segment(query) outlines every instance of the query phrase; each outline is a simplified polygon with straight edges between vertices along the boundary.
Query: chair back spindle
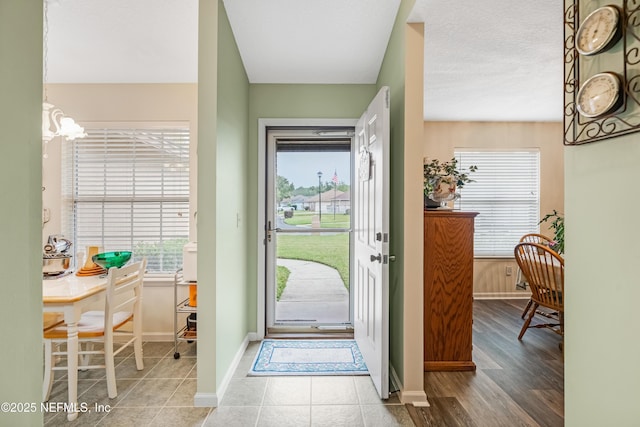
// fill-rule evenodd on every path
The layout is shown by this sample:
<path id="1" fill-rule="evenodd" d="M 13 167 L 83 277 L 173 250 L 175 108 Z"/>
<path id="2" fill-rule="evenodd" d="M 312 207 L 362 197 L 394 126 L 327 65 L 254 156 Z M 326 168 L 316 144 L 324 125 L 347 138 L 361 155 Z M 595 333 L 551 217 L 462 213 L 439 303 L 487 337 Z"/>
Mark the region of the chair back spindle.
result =
<path id="1" fill-rule="evenodd" d="M 534 307 L 523 327 L 520 337 L 521 338 L 529 324 L 538 306 L 546 307 L 559 313 L 560 325 L 559 333 L 563 334 L 564 290 L 564 261 L 562 257 L 547 246 L 539 243 L 522 242 L 515 246 L 514 253 L 517 263 L 528 283 L 532 293 L 531 299 Z"/>

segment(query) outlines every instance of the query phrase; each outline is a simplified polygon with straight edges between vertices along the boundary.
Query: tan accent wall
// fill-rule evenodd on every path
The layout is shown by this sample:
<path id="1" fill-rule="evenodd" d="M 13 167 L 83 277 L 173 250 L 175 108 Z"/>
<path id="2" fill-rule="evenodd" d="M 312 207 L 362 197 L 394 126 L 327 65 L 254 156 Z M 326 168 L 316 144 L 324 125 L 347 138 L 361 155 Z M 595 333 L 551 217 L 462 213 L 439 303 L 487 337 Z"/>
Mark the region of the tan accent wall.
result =
<path id="1" fill-rule="evenodd" d="M 420 178 L 422 173 L 421 150 L 420 142 L 423 137 L 423 129 L 421 125 L 423 112 L 424 24 L 407 24 L 405 31 L 405 105 L 404 128 L 405 132 L 404 151 L 404 174 L 403 178 L 404 196 L 404 209 L 403 216 L 404 228 L 403 255 L 400 259 L 403 263 L 404 274 L 403 323 L 403 358 L 404 376 L 402 380 L 401 401 L 406 402 L 424 402 L 428 396 L 420 392 L 424 389 L 423 376 L 423 321 L 423 308 L 423 204 L 421 200 L 412 196 L 421 192 Z"/>
<path id="2" fill-rule="evenodd" d="M 541 183 L 540 188 L 541 203 L 540 212 L 541 217 L 555 209 L 564 213 L 564 152 L 562 123 L 558 122 L 424 122 L 424 136 L 423 157 L 435 158 L 446 160 L 452 158 L 455 148 L 466 148 L 494 150 L 525 148 L 536 148 L 540 150 Z M 474 266 L 474 296 L 478 298 L 527 297 L 527 292 L 515 290 L 515 279 L 518 267 L 513 258 L 488 259 L 476 259 Z M 545 234 L 553 235 L 543 224 L 541 231 Z M 512 274 L 508 277 L 506 269 L 512 266 Z"/>
<path id="3" fill-rule="evenodd" d="M 197 84 L 49 84 L 48 89 L 48 100 L 84 126 L 103 122 L 123 124 L 132 123 L 144 123 L 150 125 L 161 122 L 184 123 L 189 124 L 191 137 L 190 154 L 190 182 L 191 190 L 190 209 L 193 214 L 197 209 L 197 139 Z M 143 302 L 143 332 L 146 340 L 173 340 L 173 299 L 172 279 L 145 279 L 145 296 Z M 60 138 L 56 138 L 47 148 L 47 158 L 42 158 L 42 183 L 46 190 L 42 192 L 43 206 L 50 211 L 50 221 L 42 227 L 42 242 L 44 243 L 48 235 L 61 233 L 61 143 Z M 192 213 L 191 220 L 190 240 L 196 240 L 196 232 Z M 180 289 L 180 296 L 185 296 L 186 290 Z M 82 249 L 77 247 L 74 252 Z"/>

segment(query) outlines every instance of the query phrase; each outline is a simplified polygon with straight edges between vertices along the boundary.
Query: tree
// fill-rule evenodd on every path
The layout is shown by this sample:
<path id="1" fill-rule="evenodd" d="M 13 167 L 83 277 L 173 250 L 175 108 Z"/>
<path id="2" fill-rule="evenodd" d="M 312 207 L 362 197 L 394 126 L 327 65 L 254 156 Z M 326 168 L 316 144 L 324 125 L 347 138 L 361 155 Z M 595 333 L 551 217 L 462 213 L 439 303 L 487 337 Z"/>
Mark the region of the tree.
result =
<path id="1" fill-rule="evenodd" d="M 287 178 L 278 175 L 276 181 L 276 199 L 278 204 L 283 200 L 291 197 L 292 193 L 294 190 L 294 184 L 289 182 Z"/>
<path id="2" fill-rule="evenodd" d="M 337 190 L 339 191 L 346 192 L 350 190 L 350 186 L 341 181 L 337 185 Z"/>

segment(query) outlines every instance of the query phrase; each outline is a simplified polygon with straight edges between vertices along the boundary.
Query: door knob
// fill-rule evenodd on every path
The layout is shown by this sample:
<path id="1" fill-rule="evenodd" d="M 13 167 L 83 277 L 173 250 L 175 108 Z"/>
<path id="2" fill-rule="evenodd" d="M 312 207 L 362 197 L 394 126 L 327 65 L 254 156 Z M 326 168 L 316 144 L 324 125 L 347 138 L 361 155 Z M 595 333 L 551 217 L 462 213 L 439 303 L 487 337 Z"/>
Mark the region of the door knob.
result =
<path id="1" fill-rule="evenodd" d="M 382 256 L 380 253 L 376 256 L 372 255 L 370 255 L 370 258 L 371 262 L 375 262 L 377 260 L 379 263 L 382 262 Z"/>

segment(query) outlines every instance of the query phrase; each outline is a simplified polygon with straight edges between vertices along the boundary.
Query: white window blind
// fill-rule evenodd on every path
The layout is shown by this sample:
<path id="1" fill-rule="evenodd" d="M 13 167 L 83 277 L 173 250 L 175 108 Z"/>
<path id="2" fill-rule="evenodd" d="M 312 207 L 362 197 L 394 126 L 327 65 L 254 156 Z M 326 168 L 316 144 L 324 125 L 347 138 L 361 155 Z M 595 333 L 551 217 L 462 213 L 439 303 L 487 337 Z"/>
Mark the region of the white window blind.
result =
<path id="1" fill-rule="evenodd" d="M 83 250 L 88 245 L 100 245 L 104 251 L 131 250 L 136 261 L 146 255 L 148 262 L 147 267 L 149 273 L 172 273 L 182 266 L 182 248 L 188 240 L 189 215 L 189 128 L 145 129 L 105 129 L 87 129 L 88 137 L 74 140 L 70 146 L 64 170 L 68 172 L 65 184 L 67 223 L 75 242 L 76 251 Z"/>
<path id="2" fill-rule="evenodd" d="M 461 198 L 456 201 L 456 208 L 466 211 L 472 211 L 480 213 L 475 220 L 474 251 L 476 257 L 513 257 L 513 249 L 522 235 L 539 231 L 539 151 L 512 151 L 490 152 L 455 151 L 455 156 L 458 160 L 459 168 L 466 171 L 472 165 L 476 165 L 479 170 L 469 175 L 475 182 L 467 184 L 460 190 Z"/>

